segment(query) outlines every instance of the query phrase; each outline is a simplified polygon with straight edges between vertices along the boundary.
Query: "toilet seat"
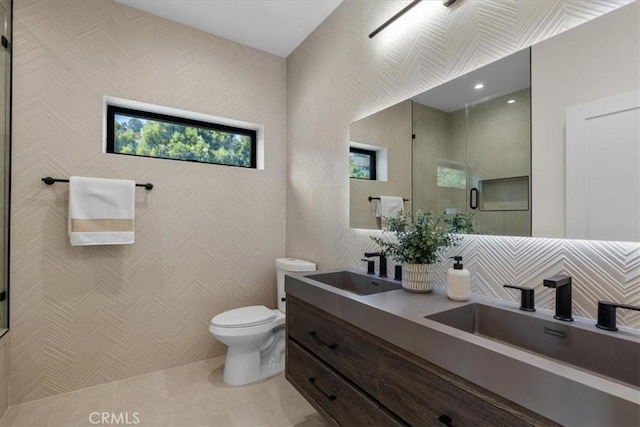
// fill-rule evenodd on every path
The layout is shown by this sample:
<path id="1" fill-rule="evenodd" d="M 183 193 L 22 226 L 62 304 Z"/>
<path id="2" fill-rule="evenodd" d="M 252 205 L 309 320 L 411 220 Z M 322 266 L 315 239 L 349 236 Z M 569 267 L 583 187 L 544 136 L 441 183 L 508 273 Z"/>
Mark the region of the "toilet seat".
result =
<path id="1" fill-rule="evenodd" d="M 229 312 L 222 313 L 212 319 L 209 329 L 210 332 L 219 339 L 222 337 L 240 337 L 257 336 L 261 334 L 270 333 L 273 329 L 284 325 L 285 321 L 285 314 L 276 309 L 275 310 L 271 310 L 265 307 L 272 314 L 271 319 L 258 323 L 254 320 L 253 324 L 249 326 L 246 325 L 242 326 L 238 325 L 232 326 L 219 326 L 217 317 Z"/>
<path id="2" fill-rule="evenodd" d="M 263 306 L 249 306 L 230 310 L 217 315 L 212 319 L 211 324 L 214 326 L 222 328 L 242 328 L 256 326 L 271 322 L 276 316 L 275 311 Z"/>

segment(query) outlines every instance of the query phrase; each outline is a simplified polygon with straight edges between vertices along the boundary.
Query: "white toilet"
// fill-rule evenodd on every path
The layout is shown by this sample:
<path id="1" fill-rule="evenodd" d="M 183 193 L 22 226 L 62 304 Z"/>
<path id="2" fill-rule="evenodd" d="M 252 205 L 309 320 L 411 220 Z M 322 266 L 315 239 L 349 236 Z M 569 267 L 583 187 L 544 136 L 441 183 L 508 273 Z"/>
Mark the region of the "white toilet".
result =
<path id="1" fill-rule="evenodd" d="M 284 281 L 286 272 L 293 272 L 316 271 L 315 263 L 293 258 L 280 258 L 276 260 L 277 278 L 277 291 L 278 309 L 270 309 L 264 306 L 251 306 L 234 309 L 224 312 L 213 317 L 209 330 L 214 337 L 228 346 L 223 377 L 226 384 L 233 385 L 243 385 L 255 382 L 283 372 L 284 368 L 285 334 L 284 328 L 285 318 L 285 300 Z"/>

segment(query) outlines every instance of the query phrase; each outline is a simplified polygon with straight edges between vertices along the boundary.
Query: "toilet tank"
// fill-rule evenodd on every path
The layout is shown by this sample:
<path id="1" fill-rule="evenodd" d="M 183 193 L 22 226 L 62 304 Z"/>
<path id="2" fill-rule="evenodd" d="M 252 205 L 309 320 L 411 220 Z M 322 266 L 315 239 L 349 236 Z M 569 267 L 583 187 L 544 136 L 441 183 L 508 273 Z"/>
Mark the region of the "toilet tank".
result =
<path id="1" fill-rule="evenodd" d="M 278 309 L 283 312 L 286 312 L 285 301 L 284 302 L 285 294 L 285 273 L 290 272 L 301 272 L 316 271 L 316 266 L 314 263 L 304 260 L 293 258 L 276 258 L 277 280 L 277 295 Z"/>

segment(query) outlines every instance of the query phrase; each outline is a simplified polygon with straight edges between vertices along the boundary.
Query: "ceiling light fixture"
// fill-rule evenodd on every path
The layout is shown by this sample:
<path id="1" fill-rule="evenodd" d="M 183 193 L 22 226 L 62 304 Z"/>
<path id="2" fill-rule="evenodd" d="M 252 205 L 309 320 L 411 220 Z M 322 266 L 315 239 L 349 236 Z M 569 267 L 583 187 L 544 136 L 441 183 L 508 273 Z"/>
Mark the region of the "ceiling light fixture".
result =
<path id="1" fill-rule="evenodd" d="M 507 103 L 512 104 L 516 102 L 514 99 L 511 99 L 507 101 Z"/>
<path id="2" fill-rule="evenodd" d="M 484 84 L 480 83 L 477 84 L 473 87 L 478 90 L 483 88 L 484 86 Z"/>

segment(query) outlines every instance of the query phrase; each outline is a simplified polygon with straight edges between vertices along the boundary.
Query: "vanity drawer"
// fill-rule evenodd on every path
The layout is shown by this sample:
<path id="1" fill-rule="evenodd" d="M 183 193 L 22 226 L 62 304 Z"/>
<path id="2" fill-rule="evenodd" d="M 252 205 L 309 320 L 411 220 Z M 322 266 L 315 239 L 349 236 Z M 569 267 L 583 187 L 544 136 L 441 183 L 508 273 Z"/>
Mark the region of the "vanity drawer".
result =
<path id="1" fill-rule="evenodd" d="M 360 391 L 341 378 L 322 362 L 305 350 L 293 342 L 289 341 L 287 349 L 287 358 L 286 362 L 288 379 L 296 384 L 321 406 L 325 412 L 333 418 L 338 424 L 346 426 L 398 426 L 403 424 L 387 413 Z"/>
<path id="2" fill-rule="evenodd" d="M 376 396 L 380 403 L 406 421 L 413 425 L 438 425 L 439 420 L 443 425 L 466 426 L 488 425 L 495 426 L 525 426 L 529 424 L 505 412 L 499 408 L 455 385 L 451 382 L 401 357 L 388 358 L 388 353 L 384 353 L 380 365 L 379 388 Z"/>
<path id="3" fill-rule="evenodd" d="M 381 350 L 371 342 L 364 333 L 348 324 L 320 311 L 309 305 L 294 298 L 287 298 L 287 330 L 288 336 L 294 339 L 312 353 L 362 388 L 366 390 L 374 390 L 377 386 L 377 379 L 372 374 L 377 371 L 378 358 L 377 353 Z"/>
<path id="4" fill-rule="evenodd" d="M 332 372 L 336 371 L 365 392 L 375 404 L 383 407 L 403 421 L 415 426 L 432 425 L 477 426 L 482 425 L 501 426 L 556 425 L 549 420 L 408 352 L 378 338 L 350 324 L 293 297 L 287 296 L 287 346 L 289 352 L 286 368 L 289 376 L 296 371 L 299 379 L 300 352 L 325 367 L 329 364 Z M 327 406 L 317 397 L 313 397 L 321 407 Z M 309 381 L 304 378 L 295 381 Z"/>

